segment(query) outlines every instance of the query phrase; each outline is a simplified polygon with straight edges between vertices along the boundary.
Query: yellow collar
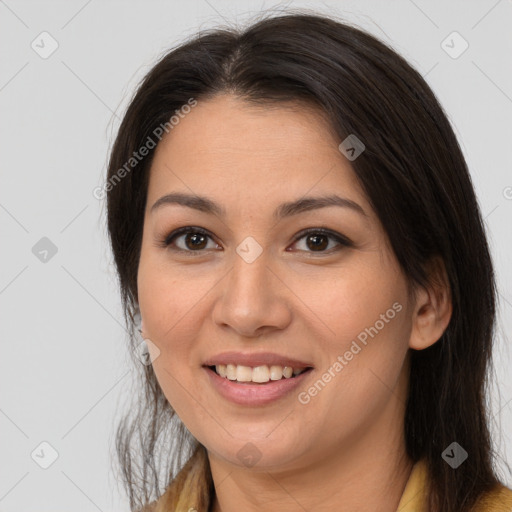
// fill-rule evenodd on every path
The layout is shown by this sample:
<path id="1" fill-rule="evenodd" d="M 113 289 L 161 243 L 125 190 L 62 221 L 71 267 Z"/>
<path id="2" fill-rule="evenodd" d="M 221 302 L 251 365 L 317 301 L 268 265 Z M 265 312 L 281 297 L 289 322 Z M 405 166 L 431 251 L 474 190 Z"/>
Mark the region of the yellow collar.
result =
<path id="1" fill-rule="evenodd" d="M 426 511 L 426 505 L 428 474 L 426 463 L 423 458 L 414 465 L 398 506 L 397 512 L 422 512 Z M 512 512 L 512 490 L 502 485 L 497 485 L 494 489 L 482 495 L 472 510 L 476 512 Z"/>
<path id="2" fill-rule="evenodd" d="M 198 480 L 204 479 L 203 464 L 203 459 L 191 459 L 187 464 L 193 463 L 202 470 L 186 474 L 182 480 L 176 479 L 175 486 L 171 484 L 161 498 L 145 507 L 139 512 L 163 512 L 171 510 L 178 512 L 189 512 L 194 509 L 191 504 L 197 505 L 202 499 L 198 492 Z M 397 512 L 426 512 L 426 507 L 428 472 L 425 460 L 421 458 L 413 467 L 398 506 Z M 497 485 L 493 490 L 481 496 L 474 508 L 474 512 L 512 512 L 512 490 L 502 485 Z"/>
<path id="3" fill-rule="evenodd" d="M 424 460 L 420 460 L 414 464 L 397 509 L 397 512 L 420 512 L 422 509 L 426 494 L 427 470 Z"/>

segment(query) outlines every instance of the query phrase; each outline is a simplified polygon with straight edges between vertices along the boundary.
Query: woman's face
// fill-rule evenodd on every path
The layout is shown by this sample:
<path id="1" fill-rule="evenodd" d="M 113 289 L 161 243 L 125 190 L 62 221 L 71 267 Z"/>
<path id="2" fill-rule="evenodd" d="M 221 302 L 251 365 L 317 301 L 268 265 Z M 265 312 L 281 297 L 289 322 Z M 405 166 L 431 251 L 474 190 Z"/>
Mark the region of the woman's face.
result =
<path id="1" fill-rule="evenodd" d="M 395 425 L 401 425 L 407 381 L 407 356 L 413 304 L 408 304 L 406 283 L 380 224 L 355 177 L 348 159 L 338 149 L 341 140 L 336 140 L 319 114 L 304 108 L 256 107 L 226 94 L 207 101 L 199 101 L 160 142 L 151 167 L 138 278 L 138 295 L 144 335 L 161 351 L 152 364 L 164 394 L 188 429 L 208 449 L 210 456 L 241 466 L 292 468 L 363 449 L 371 454 L 372 446 Z M 214 363 L 227 364 L 228 378 L 219 376 L 207 366 Z M 175 193 L 188 197 L 188 206 L 160 198 Z M 291 378 L 285 366 L 308 371 Z M 173 231 L 189 226 L 191 232 L 168 238 Z M 336 196 L 343 199 L 336 204 L 318 199 Z M 251 383 L 243 381 L 250 378 L 269 382 Z"/>

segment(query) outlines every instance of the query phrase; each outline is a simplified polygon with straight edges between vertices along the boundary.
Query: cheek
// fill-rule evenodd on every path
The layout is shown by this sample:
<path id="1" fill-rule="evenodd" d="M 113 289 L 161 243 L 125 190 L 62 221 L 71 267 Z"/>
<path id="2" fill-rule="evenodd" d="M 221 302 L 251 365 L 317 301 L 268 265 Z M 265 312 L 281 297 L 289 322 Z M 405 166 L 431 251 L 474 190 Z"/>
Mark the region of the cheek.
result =
<path id="1" fill-rule="evenodd" d="M 378 381 L 379 377 L 385 382 L 393 381 L 400 370 L 407 350 L 411 327 L 410 322 L 407 316 L 405 289 L 400 285 L 400 281 L 390 282 L 378 281 L 378 276 L 366 282 L 360 282 L 358 286 L 346 291 L 339 299 L 336 318 L 332 329 L 337 333 L 336 340 L 327 350 L 337 358 L 330 357 L 335 360 L 341 357 L 347 379 L 356 384 L 360 378 L 369 386 L 372 380 Z M 366 375 L 369 381 L 364 381 Z"/>
<path id="2" fill-rule="evenodd" d="M 186 332 L 193 328 L 193 318 L 196 317 L 201 308 L 201 302 L 208 288 L 204 282 L 196 283 L 175 267 L 170 267 L 163 256 L 151 254 L 149 249 L 146 253 L 142 250 L 138 273 L 138 294 L 140 307 L 145 329 L 149 337 L 153 337 L 155 342 L 165 350 L 170 345 L 179 352 L 180 350 L 179 341 L 187 338 Z"/>
<path id="3" fill-rule="evenodd" d="M 404 362 L 407 355 L 407 323 L 398 314 L 380 330 L 361 331 L 367 336 L 356 337 L 360 330 L 354 326 L 353 336 L 347 335 L 325 348 L 329 355 L 326 364 L 320 368 L 317 377 L 308 388 L 300 390 L 301 417 L 310 419 L 312 431 L 324 432 L 329 431 L 341 442 L 369 428 L 380 418 L 384 410 L 394 410 L 398 413 L 392 417 L 398 417 L 402 406 L 398 384 L 403 376 Z"/>
<path id="4" fill-rule="evenodd" d="M 201 371 L 197 362 L 201 359 L 195 341 L 200 338 L 198 332 L 202 324 L 200 318 L 206 314 L 204 297 L 206 292 L 212 285 L 205 287 L 203 280 L 195 286 L 192 280 L 172 268 L 161 258 L 142 250 L 138 273 L 138 295 L 141 314 L 144 321 L 144 333 L 159 349 L 160 353 L 153 363 L 155 374 L 165 396 L 182 421 L 187 421 L 194 404 L 194 371 Z"/>
<path id="5" fill-rule="evenodd" d="M 313 388 L 305 389 L 304 401 L 316 402 L 316 408 L 333 410 L 335 421 L 353 421 L 347 418 L 361 418 L 385 402 L 399 377 L 408 348 L 411 326 L 407 311 L 407 295 L 405 281 L 393 268 L 377 269 L 373 272 L 352 271 L 337 279 L 336 283 L 317 289 L 313 310 L 318 311 L 321 322 L 328 327 L 328 335 L 322 338 L 318 346 L 323 355 L 317 381 Z"/>
<path id="6" fill-rule="evenodd" d="M 304 311 L 304 315 L 311 318 L 311 325 L 316 324 L 315 331 L 325 333 L 325 343 L 335 349 L 342 349 L 359 336 L 363 340 L 369 336 L 368 331 L 390 331 L 389 326 L 396 318 L 404 316 L 406 296 L 405 281 L 395 267 L 388 265 L 384 267 L 375 252 L 375 257 L 363 258 L 359 256 L 347 261 L 345 265 L 328 271 L 326 269 L 314 270 L 307 275 L 298 276 L 293 279 L 293 293 L 308 307 Z"/>

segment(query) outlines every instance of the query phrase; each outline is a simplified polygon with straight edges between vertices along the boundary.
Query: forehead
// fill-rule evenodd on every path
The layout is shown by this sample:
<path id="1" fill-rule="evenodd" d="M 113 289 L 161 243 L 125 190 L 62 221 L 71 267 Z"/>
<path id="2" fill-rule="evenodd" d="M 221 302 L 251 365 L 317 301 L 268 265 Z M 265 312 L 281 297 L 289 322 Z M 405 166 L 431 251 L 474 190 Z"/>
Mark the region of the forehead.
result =
<path id="1" fill-rule="evenodd" d="M 157 146 L 150 173 L 148 197 L 152 200 L 163 193 L 175 190 L 211 195 L 226 199 L 244 198 L 248 201 L 262 200 L 278 196 L 282 199 L 296 199 L 304 195 L 317 192 L 323 194 L 335 191 L 360 203 L 365 202 L 364 195 L 349 161 L 341 154 L 338 148 L 340 142 L 323 114 L 309 105 L 295 103 L 255 105 L 230 95 L 221 95 L 209 100 L 201 101 L 179 120 Z"/>
<path id="2" fill-rule="evenodd" d="M 309 150 L 319 150 L 338 145 L 323 112 L 309 105 L 296 103 L 284 103 L 254 104 L 230 95 L 220 95 L 211 99 L 198 101 L 196 106 L 190 109 L 189 113 L 182 115 L 176 124 L 164 138 L 157 149 L 157 153 L 166 149 L 190 154 L 197 153 L 220 154 L 224 153 L 261 155 L 290 157 L 303 151 L 303 145 L 307 144 Z"/>

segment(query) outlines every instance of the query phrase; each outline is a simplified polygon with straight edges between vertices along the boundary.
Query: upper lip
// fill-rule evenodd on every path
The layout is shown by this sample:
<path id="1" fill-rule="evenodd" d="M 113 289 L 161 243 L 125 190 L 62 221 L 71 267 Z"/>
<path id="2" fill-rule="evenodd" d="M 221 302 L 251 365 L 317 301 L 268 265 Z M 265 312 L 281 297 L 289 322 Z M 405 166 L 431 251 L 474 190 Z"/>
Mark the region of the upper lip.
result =
<path id="1" fill-rule="evenodd" d="M 268 352 L 254 353 L 247 353 L 231 351 L 220 353 L 209 358 L 202 364 L 205 366 L 213 366 L 221 364 L 230 364 L 248 366 L 253 367 L 265 365 L 271 366 L 273 365 L 286 366 L 294 368 L 301 368 L 312 367 L 312 365 L 307 362 L 301 361 L 297 359 L 275 353 Z"/>

